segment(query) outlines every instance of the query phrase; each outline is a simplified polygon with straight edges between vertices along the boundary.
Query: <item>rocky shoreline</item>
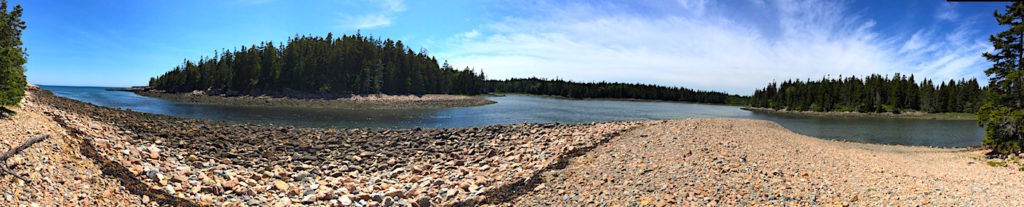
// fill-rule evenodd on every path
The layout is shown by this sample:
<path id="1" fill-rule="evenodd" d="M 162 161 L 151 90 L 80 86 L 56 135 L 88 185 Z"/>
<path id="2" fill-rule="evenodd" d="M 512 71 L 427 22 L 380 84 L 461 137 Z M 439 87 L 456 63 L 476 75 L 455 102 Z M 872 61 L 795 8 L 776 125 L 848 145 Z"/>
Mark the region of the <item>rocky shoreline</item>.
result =
<path id="1" fill-rule="evenodd" d="M 940 205 L 944 206 L 987 205 L 1019 206 L 1024 203 L 1015 193 L 1024 188 L 1023 166 L 1015 157 L 1004 160 L 985 160 L 983 150 L 877 145 L 824 140 L 795 134 L 772 122 L 728 119 L 705 119 L 577 124 L 519 124 L 460 129 L 314 129 L 283 126 L 239 124 L 181 118 L 111 109 L 58 97 L 45 90 L 30 88 L 17 116 L 0 121 L 1 151 L 30 136 L 53 133 L 53 138 L 36 145 L 9 163 L 16 172 L 30 179 L 29 184 L 7 175 L 0 187 L 0 206 L 62 206 L 66 205 L 107 206 L 383 206 L 653 206 L 738 205 Z"/>
<path id="2" fill-rule="evenodd" d="M 350 95 L 342 97 L 326 98 L 295 98 L 264 96 L 234 96 L 208 95 L 202 92 L 186 93 L 168 93 L 150 90 L 126 90 L 139 95 L 176 101 L 200 104 L 271 107 L 325 108 L 331 109 L 376 110 L 411 109 L 432 109 L 477 106 L 496 103 L 482 95 L 472 96 L 436 94 L 428 94 L 420 96 L 410 95 Z"/>
<path id="3" fill-rule="evenodd" d="M 87 140 L 99 155 L 120 165 L 152 189 L 181 200 L 206 205 L 269 205 L 281 206 L 298 205 L 365 206 L 414 206 L 484 204 L 495 202 L 487 198 L 517 188 L 509 187 L 535 176 L 551 165 L 578 149 L 591 147 L 620 133 L 652 122 L 626 122 L 565 125 L 557 124 L 523 124 L 463 129 L 421 129 L 399 130 L 369 129 L 314 129 L 259 125 L 244 125 L 180 118 L 110 109 L 54 96 L 47 91 L 35 90 L 34 101 L 39 102 L 45 112 L 79 139 Z M 146 195 L 142 200 L 149 205 L 161 200 Z"/>
<path id="4" fill-rule="evenodd" d="M 830 117 L 853 118 L 875 118 L 898 119 L 934 120 L 977 120 L 976 114 L 960 113 L 936 113 L 914 112 L 908 112 L 896 114 L 894 113 L 871 113 L 849 112 L 826 112 L 804 111 L 798 111 L 778 110 L 769 108 L 749 107 L 741 107 L 742 110 L 761 113 L 767 113 L 779 115 L 804 116 L 819 117 Z"/>
<path id="5" fill-rule="evenodd" d="M 542 173 L 540 184 L 530 193 L 501 205 L 510 206 L 1022 206 L 1024 201 L 1018 194 L 1024 187 L 1024 173 L 1016 158 L 1005 160 L 985 160 L 984 155 L 987 150 L 957 149 L 853 143 L 818 139 L 793 133 L 770 121 L 729 119 L 688 119 L 671 121 L 632 130 L 582 156 L 571 159 L 566 168 Z"/>

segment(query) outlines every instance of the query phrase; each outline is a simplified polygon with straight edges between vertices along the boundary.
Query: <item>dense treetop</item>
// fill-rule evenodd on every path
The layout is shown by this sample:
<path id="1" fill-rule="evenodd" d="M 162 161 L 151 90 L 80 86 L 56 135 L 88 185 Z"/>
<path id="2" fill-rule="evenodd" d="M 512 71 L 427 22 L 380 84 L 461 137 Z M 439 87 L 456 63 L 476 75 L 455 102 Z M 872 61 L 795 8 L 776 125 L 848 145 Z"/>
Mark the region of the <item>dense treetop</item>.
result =
<path id="1" fill-rule="evenodd" d="M 827 112 L 831 111 L 856 112 L 891 112 L 898 113 L 904 110 L 922 111 L 934 113 L 943 112 L 967 112 L 972 113 L 978 110 L 983 96 L 982 90 L 975 79 L 934 83 L 926 79 L 920 82 L 916 82 L 913 76 L 905 76 L 898 73 L 891 78 L 875 74 L 862 79 L 855 77 L 833 79 L 823 78 L 817 81 L 808 81 L 792 80 L 786 81 L 781 84 L 772 83 L 763 89 L 756 90 L 750 101 L 750 106 L 798 111 L 816 111 Z"/>
<path id="2" fill-rule="evenodd" d="M 390 94 L 422 94 L 429 93 L 452 94 L 478 94 L 486 92 L 483 72 L 477 73 L 470 69 L 457 70 L 446 63 L 439 65 L 436 58 L 429 56 L 425 51 L 415 52 L 403 45 L 402 41 L 383 40 L 359 35 L 345 35 L 336 38 L 330 33 L 325 37 L 300 36 L 289 39 L 287 44 L 274 45 L 271 41 L 233 51 L 223 51 L 213 58 L 203 58 L 195 62 L 187 60 L 181 65 L 166 73 L 150 80 L 150 87 L 171 92 L 190 92 L 194 90 L 203 90 L 214 93 L 224 93 L 230 95 L 268 95 L 297 96 L 301 94 L 313 96 L 381 93 Z"/>
<path id="3" fill-rule="evenodd" d="M 488 83 L 494 92 L 519 93 L 542 95 L 550 95 L 574 98 L 614 98 L 655 100 L 726 104 L 746 104 L 746 98 L 719 92 L 694 90 L 681 87 L 670 87 L 647 84 L 612 83 L 605 82 L 589 83 L 582 83 L 560 80 L 549 80 L 537 78 L 514 79 L 504 80 L 489 80 Z"/>

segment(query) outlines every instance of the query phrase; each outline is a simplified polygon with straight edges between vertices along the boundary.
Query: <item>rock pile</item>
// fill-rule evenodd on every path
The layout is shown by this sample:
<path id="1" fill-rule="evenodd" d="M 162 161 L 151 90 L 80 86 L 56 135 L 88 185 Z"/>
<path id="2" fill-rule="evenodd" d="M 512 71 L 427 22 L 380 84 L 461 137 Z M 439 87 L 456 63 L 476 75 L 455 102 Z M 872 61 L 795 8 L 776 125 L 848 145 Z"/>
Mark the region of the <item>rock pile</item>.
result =
<path id="1" fill-rule="evenodd" d="M 449 205 L 460 202 L 484 202 L 486 194 L 532 177 L 574 149 L 593 146 L 626 130 L 646 124 L 642 122 L 597 123 L 569 125 L 553 124 L 523 124 L 463 129 L 420 129 L 398 130 L 374 129 L 313 129 L 260 125 L 241 125 L 179 118 L 109 109 L 49 95 L 39 98 L 48 105 L 49 114 L 67 123 L 65 127 L 81 131 L 81 138 L 89 139 L 99 153 L 122 165 L 152 188 L 173 196 L 214 205 L 257 205 L 409 206 Z"/>

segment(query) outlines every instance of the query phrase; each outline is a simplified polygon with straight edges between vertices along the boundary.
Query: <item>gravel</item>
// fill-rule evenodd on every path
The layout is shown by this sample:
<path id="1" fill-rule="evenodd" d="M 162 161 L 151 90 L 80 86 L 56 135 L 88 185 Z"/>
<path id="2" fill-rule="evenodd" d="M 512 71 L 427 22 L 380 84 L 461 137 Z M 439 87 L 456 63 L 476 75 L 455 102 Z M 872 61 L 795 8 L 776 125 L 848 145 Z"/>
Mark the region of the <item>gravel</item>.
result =
<path id="1" fill-rule="evenodd" d="M 579 206 L 686 206 L 723 205 L 727 206 L 798 205 L 913 206 L 1021 206 L 1024 202 L 1019 195 L 1024 179 L 1018 167 L 994 167 L 975 163 L 984 157 L 984 150 L 953 149 L 865 144 L 823 140 L 793 133 L 772 122 L 734 119 L 690 119 L 637 128 L 582 156 L 572 159 L 566 168 L 544 172 L 540 178 L 544 187 L 502 205 L 513 206 Z"/>

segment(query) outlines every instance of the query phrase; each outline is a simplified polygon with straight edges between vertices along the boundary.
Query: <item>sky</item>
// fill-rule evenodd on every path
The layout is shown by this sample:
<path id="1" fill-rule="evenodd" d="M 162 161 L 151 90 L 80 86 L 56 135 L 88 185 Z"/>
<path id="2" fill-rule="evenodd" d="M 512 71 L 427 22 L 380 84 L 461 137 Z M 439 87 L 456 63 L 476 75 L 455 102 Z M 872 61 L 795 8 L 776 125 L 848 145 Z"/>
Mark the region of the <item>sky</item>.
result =
<path id="1" fill-rule="evenodd" d="M 149 78 L 162 74 L 187 59 L 194 60 L 215 55 L 216 51 L 272 41 L 276 44 L 296 35 L 361 34 L 400 40 L 409 47 L 426 49 L 430 54 L 459 68 L 467 67 L 484 71 L 488 79 L 537 77 L 579 81 L 636 82 L 749 95 L 773 81 L 800 80 L 898 73 L 937 80 L 976 78 L 985 85 L 988 81 L 983 71 L 992 65 L 980 55 L 993 49 L 987 37 L 1006 28 L 997 25 L 992 15 L 995 10 L 1002 10 L 1007 3 L 990 2 L 900 1 L 831 1 L 763 0 L 709 1 L 704 0 L 658 1 L 473 0 L 415 1 L 314 0 L 302 1 L 278 0 L 154 0 L 150 1 L 118 0 L 98 1 L 10 0 L 11 4 L 22 4 L 27 27 L 22 38 L 29 55 L 26 74 L 30 83 L 43 85 L 106 86 L 122 87 L 147 84 Z"/>

